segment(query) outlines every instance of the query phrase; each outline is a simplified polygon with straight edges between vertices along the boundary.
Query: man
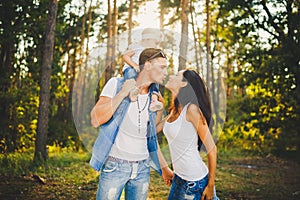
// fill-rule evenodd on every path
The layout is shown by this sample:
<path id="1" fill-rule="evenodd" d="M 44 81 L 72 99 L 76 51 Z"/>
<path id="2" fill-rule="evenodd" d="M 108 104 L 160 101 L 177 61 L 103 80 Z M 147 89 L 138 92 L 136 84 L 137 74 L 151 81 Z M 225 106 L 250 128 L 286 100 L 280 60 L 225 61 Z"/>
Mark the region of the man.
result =
<path id="1" fill-rule="evenodd" d="M 101 93 L 100 98 L 94 107 L 91 112 L 91 121 L 93 126 L 97 127 L 101 125 L 101 131 L 94 145 L 92 157 L 90 163 L 93 168 L 101 172 L 96 199 L 120 199 L 121 194 L 123 189 L 125 189 L 125 199 L 132 200 L 139 199 L 147 199 L 148 190 L 150 175 L 150 161 L 152 167 L 161 174 L 165 174 L 170 171 L 165 162 L 161 162 L 163 166 L 162 171 L 159 163 L 158 150 L 156 134 L 156 113 L 149 111 L 149 103 L 151 102 L 152 88 L 152 83 L 162 84 L 167 74 L 167 61 L 165 55 L 160 49 L 148 48 L 143 51 L 139 58 L 140 72 L 135 80 L 133 79 L 124 81 L 123 78 L 111 78 L 104 87 Z M 136 86 L 141 89 L 136 102 L 129 101 L 128 95 Z"/>

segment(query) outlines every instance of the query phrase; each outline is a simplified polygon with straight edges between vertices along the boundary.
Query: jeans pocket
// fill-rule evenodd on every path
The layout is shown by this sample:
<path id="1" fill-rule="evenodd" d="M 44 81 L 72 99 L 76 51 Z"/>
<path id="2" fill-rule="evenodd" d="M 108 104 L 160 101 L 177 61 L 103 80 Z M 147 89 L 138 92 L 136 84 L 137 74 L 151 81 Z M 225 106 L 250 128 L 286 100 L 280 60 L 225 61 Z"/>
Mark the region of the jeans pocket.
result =
<path id="1" fill-rule="evenodd" d="M 117 163 L 112 161 L 106 161 L 106 163 L 105 163 L 103 168 L 102 171 L 108 173 L 115 171 L 117 168 Z"/>
<path id="2" fill-rule="evenodd" d="M 186 184 L 186 194 L 190 195 L 195 194 L 202 193 L 203 188 L 201 186 L 197 181 L 188 181 Z"/>
<path id="3" fill-rule="evenodd" d="M 146 168 L 150 167 L 150 166 L 149 162 L 145 161 L 144 164 Z"/>

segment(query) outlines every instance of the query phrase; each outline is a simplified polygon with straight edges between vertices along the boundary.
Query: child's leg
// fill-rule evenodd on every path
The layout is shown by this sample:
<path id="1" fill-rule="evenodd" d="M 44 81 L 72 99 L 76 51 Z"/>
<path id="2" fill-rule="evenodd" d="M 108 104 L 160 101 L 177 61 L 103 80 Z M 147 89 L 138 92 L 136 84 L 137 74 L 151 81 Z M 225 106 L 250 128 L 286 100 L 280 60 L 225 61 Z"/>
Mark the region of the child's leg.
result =
<path id="1" fill-rule="evenodd" d="M 159 84 L 155 83 L 152 83 L 150 86 L 150 92 L 152 92 L 158 94 L 159 94 Z"/>
<path id="2" fill-rule="evenodd" d="M 151 102 L 149 109 L 153 112 L 163 109 L 163 103 L 159 101 L 158 102 L 159 96 L 159 85 L 157 84 L 152 84 L 150 87 L 150 91 L 152 91 Z"/>
<path id="3" fill-rule="evenodd" d="M 136 79 L 137 75 L 138 75 L 136 71 L 133 67 L 127 67 L 127 68 L 123 70 L 123 75 L 125 79 L 125 80 L 132 79 Z"/>

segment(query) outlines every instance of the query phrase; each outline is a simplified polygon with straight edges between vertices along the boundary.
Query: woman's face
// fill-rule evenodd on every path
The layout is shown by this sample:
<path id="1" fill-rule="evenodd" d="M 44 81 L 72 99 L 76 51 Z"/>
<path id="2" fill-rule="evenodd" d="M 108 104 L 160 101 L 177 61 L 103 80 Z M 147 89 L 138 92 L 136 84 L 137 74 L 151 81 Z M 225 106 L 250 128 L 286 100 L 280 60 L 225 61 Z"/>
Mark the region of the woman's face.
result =
<path id="1" fill-rule="evenodd" d="M 165 86 L 168 89 L 173 93 L 177 94 L 181 88 L 186 86 L 187 84 L 188 83 L 183 81 L 183 76 L 184 70 L 182 70 L 180 71 L 175 75 L 170 75 L 169 79 Z"/>

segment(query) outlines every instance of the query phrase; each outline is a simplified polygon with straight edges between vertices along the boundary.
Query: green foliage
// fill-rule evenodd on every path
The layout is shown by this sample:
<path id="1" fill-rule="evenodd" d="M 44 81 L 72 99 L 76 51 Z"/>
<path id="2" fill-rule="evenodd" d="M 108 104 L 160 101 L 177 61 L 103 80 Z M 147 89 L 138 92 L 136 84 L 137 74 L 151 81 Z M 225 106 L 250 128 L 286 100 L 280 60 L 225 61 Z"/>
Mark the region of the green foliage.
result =
<path id="1" fill-rule="evenodd" d="M 81 146 L 81 143 L 79 137 L 75 128 L 73 124 L 71 123 L 67 123 L 61 120 L 56 117 L 54 117 L 50 119 L 49 124 L 49 133 L 48 144 L 50 145 L 54 145 L 52 144 L 62 147 L 66 147 L 74 150 L 78 150 Z"/>
<path id="2" fill-rule="evenodd" d="M 2 133 L 0 137 L 1 142 L 0 147 L 0 152 L 11 152 L 15 150 L 19 150 L 28 148 L 33 146 L 34 142 L 34 138 L 36 133 L 37 121 L 37 112 L 39 100 L 37 95 L 38 91 L 38 86 L 34 83 L 32 79 L 24 78 L 19 83 L 19 88 L 13 87 L 9 88 L 8 94 L 15 100 L 8 103 L 10 103 L 9 111 L 10 117 L 8 121 L 9 124 L 1 130 Z"/>
<path id="3" fill-rule="evenodd" d="M 75 152 L 67 148 L 62 148 L 54 145 L 49 147 L 49 159 L 42 165 L 36 168 L 32 163 L 33 157 L 34 152 L 32 148 L 22 152 L 18 152 L 6 154 L 0 154 L 0 174 L 8 176 L 20 176 L 24 175 L 37 174 L 42 177 L 49 178 L 55 178 L 58 180 L 66 180 L 79 183 L 86 181 L 78 177 L 90 174 L 93 179 L 97 175 L 89 165 L 88 167 L 88 161 L 91 155 L 86 152 L 81 151 Z M 71 169 L 82 168 L 80 171 Z"/>
<path id="4" fill-rule="evenodd" d="M 300 128 L 295 126 L 295 122 L 300 119 L 299 112 L 299 94 L 299 89 L 297 81 L 299 78 L 299 48 L 295 47 L 300 35 L 293 34 L 300 28 L 299 23 L 299 4 L 292 0 L 287 4 L 283 4 L 279 1 L 272 1 L 265 5 L 263 1 L 255 1 L 251 3 L 248 1 L 228 1 L 224 0 L 220 2 L 221 11 L 219 16 L 228 20 L 227 28 L 232 31 L 233 35 L 223 41 L 231 43 L 228 49 L 232 54 L 235 63 L 228 62 L 235 67 L 228 74 L 228 85 L 233 91 L 228 102 L 227 120 L 221 140 L 223 145 L 229 145 L 238 146 L 248 150 L 254 150 L 258 152 L 265 153 L 278 149 L 287 150 L 292 149 L 299 150 L 299 139 L 297 139 L 300 132 Z M 262 36 L 268 34 L 268 38 Z M 298 17 L 298 22 L 294 21 Z"/>
<path id="5" fill-rule="evenodd" d="M 44 40 L 45 24 L 47 16 L 48 1 L 6 1 L 0 4 L 0 61 L 1 65 L 6 60 L 11 61 L 0 67 L 0 103 L 5 106 L 0 108 L 2 115 L 0 119 L 0 153 L 11 152 L 18 150 L 23 150 L 34 146 L 37 124 L 37 117 L 39 102 L 39 93 L 40 71 L 42 64 L 42 60 L 44 44 Z M 71 116 L 71 105 L 69 95 L 71 89 L 69 77 L 64 76 L 65 70 L 62 66 L 62 58 L 69 48 L 77 48 L 79 41 L 75 36 L 78 29 L 80 18 L 79 13 L 73 13 L 74 9 L 68 10 L 71 5 L 71 0 L 63 0 L 59 2 L 55 49 L 52 74 L 51 101 L 49 144 L 60 144 L 63 146 L 72 146 L 77 150 L 81 144 L 75 130 Z"/>
<path id="6" fill-rule="evenodd" d="M 32 150 L 32 153 L 24 153 L 18 152 L 6 154 L 0 154 L 0 174 L 5 175 L 19 175 L 28 174 L 32 168 L 33 152 Z"/>
<path id="7" fill-rule="evenodd" d="M 300 35 L 299 2 L 294 0 L 283 3 L 279 0 L 269 1 L 237 1 L 219 0 L 211 3 L 211 34 L 213 63 L 216 64 L 219 55 L 226 55 L 226 60 L 223 66 L 217 63 L 225 72 L 228 90 L 227 120 L 219 144 L 226 147 L 231 145 L 263 153 L 273 150 L 299 150 L 300 143 L 299 135 L 300 129 L 298 125 L 300 118 L 300 93 L 299 40 Z M 45 23 L 47 18 L 48 1 L 20 1 L 13 0 L 2 2 L 0 8 L 0 112 L 0 153 L 21 151 L 34 146 L 37 123 L 37 117 L 39 98 L 40 68 L 41 70 L 44 44 Z M 71 0 L 59 0 L 56 30 L 54 60 L 52 67 L 51 86 L 51 101 L 48 144 L 77 149 L 82 145 L 74 126 L 71 111 L 71 95 L 74 78 L 79 68 L 78 55 L 82 48 L 80 39 L 83 17 L 83 7 L 73 4 Z M 93 8 L 90 34 L 87 30 L 87 23 L 85 27 L 84 37 L 95 35 L 95 30 L 99 29 L 98 42 L 103 43 L 107 37 L 105 13 L 98 13 L 97 9 Z M 166 14 L 174 12 L 168 23 L 178 20 L 180 15 L 180 0 L 174 1 L 161 1 L 160 6 Z M 119 6 L 118 33 L 126 29 L 126 24 L 128 1 Z M 171 100 L 170 94 L 166 89 L 162 88 L 167 108 Z M 205 11 L 204 7 L 200 9 L 194 9 L 199 18 Z M 170 57 L 170 71 L 173 70 L 174 61 Z M 144 2 L 136 1 L 134 5 L 136 9 Z M 85 81 L 97 82 L 96 77 L 91 77 Z M 204 45 L 205 37 L 200 37 L 198 42 Z M 101 65 L 91 70 L 97 70 L 100 77 Z M 89 88 L 88 94 L 94 95 L 94 88 Z M 83 116 L 84 123 L 88 123 L 89 116 Z M 87 134 L 85 140 L 89 140 L 92 136 Z M 97 2 L 97 7 L 103 6 L 101 2 Z M 203 4 L 193 1 L 195 5 Z M 199 32 L 204 33 L 205 27 Z"/>

